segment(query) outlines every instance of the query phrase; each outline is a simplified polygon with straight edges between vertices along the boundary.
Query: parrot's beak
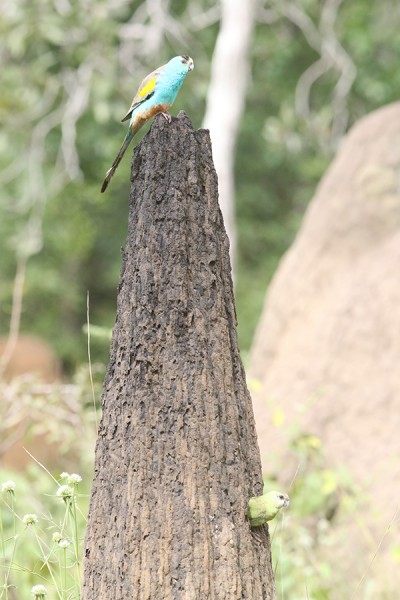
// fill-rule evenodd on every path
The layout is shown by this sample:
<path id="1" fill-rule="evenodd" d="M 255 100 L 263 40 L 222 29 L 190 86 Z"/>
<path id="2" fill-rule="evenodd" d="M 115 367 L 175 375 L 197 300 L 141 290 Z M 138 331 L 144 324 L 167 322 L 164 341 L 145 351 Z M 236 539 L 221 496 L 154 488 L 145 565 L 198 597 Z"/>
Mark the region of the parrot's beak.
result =
<path id="1" fill-rule="evenodd" d="M 194 64 L 192 59 L 190 59 L 188 63 L 189 72 L 190 70 L 191 72 L 194 68 Z"/>
<path id="2" fill-rule="evenodd" d="M 290 505 L 290 500 L 288 496 L 286 499 L 285 497 L 284 504 L 284 505 L 282 506 L 287 507 Z"/>

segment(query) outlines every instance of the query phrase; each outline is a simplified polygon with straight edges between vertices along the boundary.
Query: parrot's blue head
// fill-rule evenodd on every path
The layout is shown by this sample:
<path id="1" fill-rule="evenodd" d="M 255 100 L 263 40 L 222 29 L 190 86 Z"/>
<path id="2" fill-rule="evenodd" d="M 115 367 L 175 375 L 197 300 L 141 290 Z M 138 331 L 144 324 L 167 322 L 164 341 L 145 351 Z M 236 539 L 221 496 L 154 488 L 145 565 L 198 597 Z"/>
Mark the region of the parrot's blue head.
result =
<path id="1" fill-rule="evenodd" d="M 181 56 L 177 56 L 173 58 L 168 62 L 166 66 L 168 70 L 174 71 L 176 73 L 181 73 L 186 75 L 189 71 L 193 70 L 194 66 L 193 60 L 187 55 L 183 55 Z"/>
<path id="2" fill-rule="evenodd" d="M 173 103 L 179 90 L 183 83 L 187 75 L 193 68 L 193 60 L 188 56 L 184 55 L 172 58 L 162 69 L 158 78 L 157 87 L 158 87 L 157 94 L 158 92 L 157 99 L 160 102 L 164 102 L 169 105 Z"/>
<path id="3" fill-rule="evenodd" d="M 187 66 L 188 71 L 190 71 L 194 69 L 194 63 L 192 59 L 192 58 L 187 55 L 183 55 L 179 57 L 181 60 L 182 64 Z"/>

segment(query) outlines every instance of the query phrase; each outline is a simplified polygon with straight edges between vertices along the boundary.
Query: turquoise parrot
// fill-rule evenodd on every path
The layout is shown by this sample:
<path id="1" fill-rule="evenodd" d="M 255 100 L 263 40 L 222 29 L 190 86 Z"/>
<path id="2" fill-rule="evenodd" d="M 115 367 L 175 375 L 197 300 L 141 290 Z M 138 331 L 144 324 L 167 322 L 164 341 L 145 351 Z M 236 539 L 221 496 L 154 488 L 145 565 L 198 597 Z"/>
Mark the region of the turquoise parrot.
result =
<path id="1" fill-rule="evenodd" d="M 101 192 L 105 191 L 127 148 L 137 131 L 152 117 L 158 113 L 162 113 L 169 123 L 171 118 L 167 112 L 172 105 L 189 71 L 193 70 L 194 66 L 193 60 L 187 55 L 173 57 L 167 64 L 160 67 L 147 76 L 142 82 L 132 102 L 130 109 L 122 120 L 122 123 L 130 118 L 129 128 L 122 145 L 110 169 L 107 171 L 106 176 L 102 185 Z"/>
<path id="2" fill-rule="evenodd" d="M 261 496 L 249 498 L 247 516 L 250 521 L 251 527 L 257 527 L 273 519 L 282 507 L 287 507 L 290 502 L 289 497 L 287 494 L 275 491 L 271 491 Z"/>

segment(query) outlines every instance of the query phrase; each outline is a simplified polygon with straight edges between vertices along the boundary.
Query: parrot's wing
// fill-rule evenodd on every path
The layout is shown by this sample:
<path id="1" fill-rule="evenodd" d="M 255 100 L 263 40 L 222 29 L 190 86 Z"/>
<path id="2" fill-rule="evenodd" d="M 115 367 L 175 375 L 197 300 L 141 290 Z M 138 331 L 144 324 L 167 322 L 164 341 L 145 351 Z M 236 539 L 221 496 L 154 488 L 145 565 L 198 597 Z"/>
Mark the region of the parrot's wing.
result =
<path id="1" fill-rule="evenodd" d="M 259 526 L 263 524 L 267 521 L 269 520 L 267 512 L 260 512 L 254 517 L 249 517 L 251 527 L 258 526 Z"/>
<path id="2" fill-rule="evenodd" d="M 121 121 L 122 122 L 128 120 L 131 116 L 133 111 L 141 104 L 145 101 L 149 99 L 154 93 L 154 89 L 156 85 L 158 77 L 164 69 L 165 65 L 163 65 L 151 73 L 142 81 L 134 98 L 133 99 L 130 109 Z"/>
<path id="3" fill-rule="evenodd" d="M 263 510 L 264 504 L 264 498 L 261 496 L 257 497 L 251 497 L 248 502 L 248 508 L 250 513 L 257 512 Z"/>
<path id="4" fill-rule="evenodd" d="M 249 499 L 247 515 L 251 522 L 261 519 L 265 519 L 266 513 L 264 503 L 262 497 L 253 497 Z"/>

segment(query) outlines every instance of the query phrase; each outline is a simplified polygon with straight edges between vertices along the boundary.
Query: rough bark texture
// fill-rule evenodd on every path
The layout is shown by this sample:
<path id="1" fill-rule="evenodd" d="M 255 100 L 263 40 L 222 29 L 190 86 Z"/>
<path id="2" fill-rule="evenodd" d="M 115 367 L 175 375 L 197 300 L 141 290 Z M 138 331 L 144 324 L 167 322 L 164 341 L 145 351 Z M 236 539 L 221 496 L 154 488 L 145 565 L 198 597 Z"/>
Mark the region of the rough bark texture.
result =
<path id="1" fill-rule="evenodd" d="M 286 477 L 289 482 L 299 462 L 290 450 L 290 437 L 301 432 L 319 435 L 330 467 L 346 465 L 364 503 L 356 508 L 361 518 L 343 518 L 338 546 L 330 548 L 329 563 L 343 565 L 337 574 L 346 590 L 336 597 L 346 597 L 350 580 L 360 578 L 367 568 L 370 554 L 375 550 L 399 504 L 400 468 L 400 275 L 400 103 L 395 103 L 366 116 L 351 130 L 316 192 L 295 242 L 283 260 L 270 287 L 252 352 L 252 377 L 258 381 L 258 390 L 253 397 L 260 447 L 265 469 L 271 472 L 271 452 L 276 453 L 275 464 L 286 464 Z M 400 538 L 399 519 L 391 527 L 390 536 L 373 562 L 374 575 L 380 574 L 388 594 L 389 581 L 395 586 L 397 598 L 400 584 L 400 569 L 392 549 Z M 285 414 L 285 426 L 273 426 L 273 415 L 277 406 Z M 367 584 L 371 584 L 371 576 L 368 572 Z M 364 597 L 362 588 L 356 597 Z M 383 572 L 391 574 L 384 580 Z"/>
<path id="2" fill-rule="evenodd" d="M 95 472 L 87 533 L 83 599 L 93 599 L 200 599 L 269 599 L 275 597 L 267 527 L 258 538 L 252 535 L 245 515 L 248 496 L 262 493 L 261 467 L 252 409 L 237 345 L 236 319 L 230 271 L 229 247 L 218 202 L 217 182 L 208 131 L 194 131 L 183 112 L 170 125 L 158 116 L 149 133 L 134 151 L 128 237 L 124 250 L 116 321 L 102 399 L 103 415 L 97 444 Z"/>

